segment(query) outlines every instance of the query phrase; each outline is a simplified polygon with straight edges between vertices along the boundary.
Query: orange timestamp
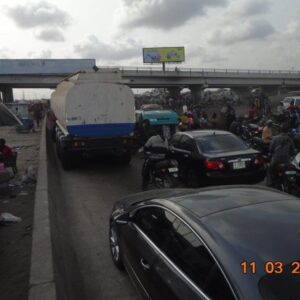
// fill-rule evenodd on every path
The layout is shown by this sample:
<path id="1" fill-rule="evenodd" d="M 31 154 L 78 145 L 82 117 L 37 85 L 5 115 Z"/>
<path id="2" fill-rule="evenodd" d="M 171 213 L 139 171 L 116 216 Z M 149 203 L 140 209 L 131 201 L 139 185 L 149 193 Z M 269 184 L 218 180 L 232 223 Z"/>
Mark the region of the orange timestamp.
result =
<path id="1" fill-rule="evenodd" d="M 264 272 L 267 274 L 282 274 L 287 272 L 291 274 L 298 275 L 300 275 L 300 261 L 294 261 L 288 264 L 291 268 L 286 269 L 286 264 L 281 261 L 268 261 L 264 263 L 262 267 Z M 241 261 L 242 274 L 256 274 L 257 270 L 257 263 L 254 261 L 246 262 L 248 261 L 243 261 L 242 263 Z"/>

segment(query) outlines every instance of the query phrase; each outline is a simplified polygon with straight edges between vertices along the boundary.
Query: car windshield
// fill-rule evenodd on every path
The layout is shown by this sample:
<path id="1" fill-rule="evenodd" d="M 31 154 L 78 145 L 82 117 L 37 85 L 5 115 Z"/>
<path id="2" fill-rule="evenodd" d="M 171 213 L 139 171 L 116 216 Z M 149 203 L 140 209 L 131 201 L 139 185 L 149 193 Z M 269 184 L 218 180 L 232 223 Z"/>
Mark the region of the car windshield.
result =
<path id="1" fill-rule="evenodd" d="M 227 134 L 225 135 L 215 135 L 202 137 L 197 139 L 197 143 L 203 153 L 212 153 L 210 154 L 217 153 L 228 152 L 245 150 L 249 148 L 248 147 L 244 142 L 234 135 Z"/>

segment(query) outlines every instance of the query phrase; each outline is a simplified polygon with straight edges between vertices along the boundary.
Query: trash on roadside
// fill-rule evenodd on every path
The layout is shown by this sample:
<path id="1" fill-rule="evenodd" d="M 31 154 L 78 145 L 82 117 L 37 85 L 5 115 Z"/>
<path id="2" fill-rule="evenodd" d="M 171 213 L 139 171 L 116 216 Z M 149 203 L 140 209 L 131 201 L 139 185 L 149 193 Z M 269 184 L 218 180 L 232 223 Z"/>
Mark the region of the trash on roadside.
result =
<path id="1" fill-rule="evenodd" d="M 33 166 L 29 166 L 22 177 L 22 183 L 35 183 L 36 181 L 36 174 L 35 170 Z"/>
<path id="2" fill-rule="evenodd" d="M 1 213 L 0 216 L 0 225 L 7 225 L 17 223 L 22 221 L 23 220 L 19 217 L 13 215 L 9 213 L 5 212 L 6 213 Z"/>

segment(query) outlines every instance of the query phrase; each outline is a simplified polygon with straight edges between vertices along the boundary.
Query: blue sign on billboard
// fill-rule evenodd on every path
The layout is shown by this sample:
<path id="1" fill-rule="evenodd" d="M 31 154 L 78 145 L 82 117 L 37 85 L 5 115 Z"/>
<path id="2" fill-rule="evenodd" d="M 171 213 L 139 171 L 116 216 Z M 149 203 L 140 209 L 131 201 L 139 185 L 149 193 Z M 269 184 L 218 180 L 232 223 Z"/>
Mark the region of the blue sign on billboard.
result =
<path id="1" fill-rule="evenodd" d="M 33 74 L 68 74 L 78 72 L 78 71 L 93 68 L 96 64 L 96 59 L 0 59 L 0 75 L 10 75 Z"/>

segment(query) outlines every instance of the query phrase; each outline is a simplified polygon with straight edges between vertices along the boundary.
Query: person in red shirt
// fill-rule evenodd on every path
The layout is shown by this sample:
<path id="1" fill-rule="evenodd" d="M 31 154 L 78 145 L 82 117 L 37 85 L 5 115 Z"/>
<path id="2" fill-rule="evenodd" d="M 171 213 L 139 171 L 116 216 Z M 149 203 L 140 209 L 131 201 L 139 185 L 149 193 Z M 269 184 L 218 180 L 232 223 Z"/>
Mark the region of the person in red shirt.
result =
<path id="1" fill-rule="evenodd" d="M 294 112 L 296 107 L 295 108 L 294 100 L 292 100 L 289 105 L 288 109 L 290 112 Z"/>
<path id="2" fill-rule="evenodd" d="M 257 115 L 257 110 L 255 104 L 252 104 L 250 108 L 248 110 L 248 118 L 251 119 L 255 118 Z"/>
<path id="3" fill-rule="evenodd" d="M 11 159 L 13 157 L 13 153 L 10 147 L 7 146 L 6 143 L 5 139 L 0 139 L 0 156 L 2 156 L 4 160 L 9 159 Z"/>

